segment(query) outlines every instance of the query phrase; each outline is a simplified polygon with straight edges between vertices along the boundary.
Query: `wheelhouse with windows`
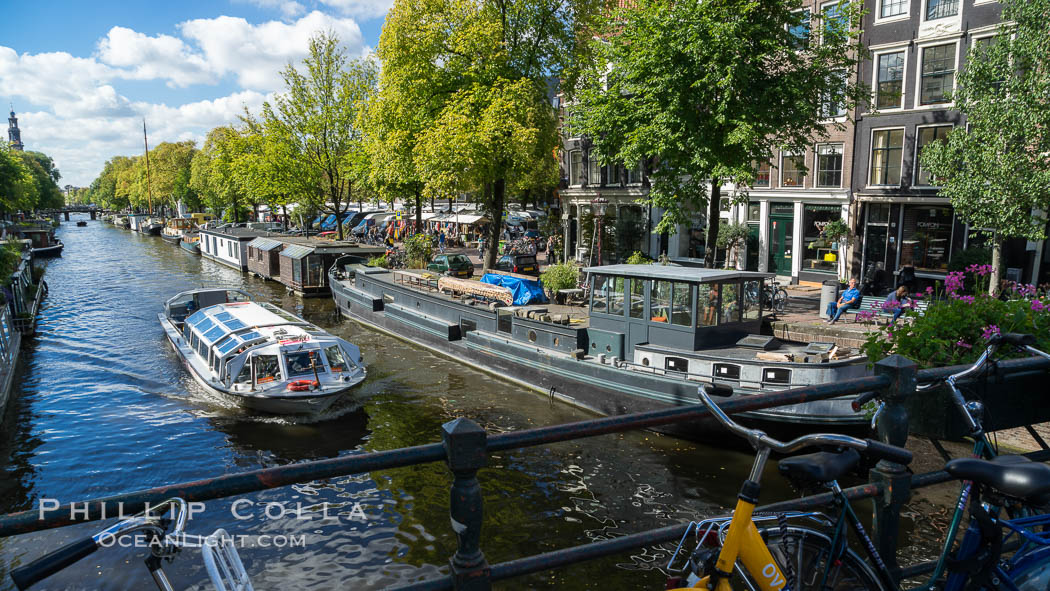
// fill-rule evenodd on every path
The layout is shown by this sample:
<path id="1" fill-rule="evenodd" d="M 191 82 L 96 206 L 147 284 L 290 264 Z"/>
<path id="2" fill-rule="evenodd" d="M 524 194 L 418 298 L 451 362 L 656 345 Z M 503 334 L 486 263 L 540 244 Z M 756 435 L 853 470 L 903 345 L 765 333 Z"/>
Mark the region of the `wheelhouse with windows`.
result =
<path id="1" fill-rule="evenodd" d="M 169 300 L 161 320 L 170 341 L 198 382 L 213 391 L 236 397 L 250 408 L 281 414 L 288 413 L 317 412 L 324 409 L 341 394 L 364 379 L 365 373 L 359 349 L 351 343 L 327 333 L 318 327 L 269 303 L 253 303 L 245 293 L 237 290 L 196 290 L 181 293 Z"/>
<path id="2" fill-rule="evenodd" d="M 589 331 L 591 344 L 598 344 L 591 353 L 603 353 L 628 359 L 633 358 L 635 346 L 646 344 L 691 351 L 733 344 L 750 334 L 758 334 L 761 328 L 762 314 L 760 297 L 763 281 L 773 277 L 773 273 L 767 273 L 656 265 L 635 265 L 622 264 L 586 268 L 589 278 Z M 614 340 L 602 347 L 602 340 Z"/>

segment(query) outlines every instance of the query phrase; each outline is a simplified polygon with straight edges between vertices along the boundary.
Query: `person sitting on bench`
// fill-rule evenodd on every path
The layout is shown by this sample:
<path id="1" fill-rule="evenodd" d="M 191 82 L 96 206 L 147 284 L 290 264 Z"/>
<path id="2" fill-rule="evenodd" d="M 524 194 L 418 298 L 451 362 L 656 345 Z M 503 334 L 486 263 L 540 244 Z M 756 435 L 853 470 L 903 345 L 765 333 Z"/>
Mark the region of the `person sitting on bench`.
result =
<path id="1" fill-rule="evenodd" d="M 887 311 L 893 310 L 893 317 L 889 324 L 894 324 L 897 319 L 902 315 L 905 310 L 905 302 L 912 303 L 912 299 L 909 295 L 909 289 L 907 285 L 901 285 L 895 290 L 889 293 L 886 297 L 882 308 Z"/>
<path id="2" fill-rule="evenodd" d="M 830 318 L 824 322 L 828 324 L 834 324 L 848 309 L 857 308 L 860 304 L 860 292 L 857 286 L 857 279 L 852 277 L 849 281 L 849 288 L 839 298 L 836 302 L 828 303 L 827 314 Z"/>

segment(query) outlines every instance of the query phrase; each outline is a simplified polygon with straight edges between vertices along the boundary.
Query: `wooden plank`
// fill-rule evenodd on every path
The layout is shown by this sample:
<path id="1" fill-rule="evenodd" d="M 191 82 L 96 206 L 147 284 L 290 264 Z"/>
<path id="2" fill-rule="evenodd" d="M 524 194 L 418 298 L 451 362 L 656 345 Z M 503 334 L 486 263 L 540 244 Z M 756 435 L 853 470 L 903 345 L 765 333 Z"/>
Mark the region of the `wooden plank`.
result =
<path id="1" fill-rule="evenodd" d="M 761 351 L 756 353 L 756 359 L 768 361 L 772 361 L 789 362 L 793 361 L 792 356 L 788 354 Z"/>

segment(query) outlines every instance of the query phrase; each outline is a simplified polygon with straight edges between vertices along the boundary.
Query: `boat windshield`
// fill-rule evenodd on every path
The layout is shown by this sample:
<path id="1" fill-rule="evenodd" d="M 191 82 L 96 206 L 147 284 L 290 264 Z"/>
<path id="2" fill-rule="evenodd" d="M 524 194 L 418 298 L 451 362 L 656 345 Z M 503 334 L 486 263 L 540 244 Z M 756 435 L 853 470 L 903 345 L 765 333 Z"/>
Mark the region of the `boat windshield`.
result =
<path id="1" fill-rule="evenodd" d="M 280 369 L 277 355 L 257 355 L 252 358 L 256 368 L 256 382 L 262 384 L 276 381 L 280 381 Z"/>
<path id="2" fill-rule="evenodd" d="M 333 345 L 325 348 L 325 355 L 330 366 L 333 372 L 340 372 L 347 371 L 348 369 L 345 357 L 338 345 Z"/>
<path id="3" fill-rule="evenodd" d="M 295 351 L 293 352 L 285 352 L 285 361 L 289 374 L 289 378 L 304 375 L 312 375 L 314 368 L 311 367 L 311 358 L 316 359 L 316 372 L 323 373 L 326 371 L 324 365 L 316 355 L 316 351 Z"/>

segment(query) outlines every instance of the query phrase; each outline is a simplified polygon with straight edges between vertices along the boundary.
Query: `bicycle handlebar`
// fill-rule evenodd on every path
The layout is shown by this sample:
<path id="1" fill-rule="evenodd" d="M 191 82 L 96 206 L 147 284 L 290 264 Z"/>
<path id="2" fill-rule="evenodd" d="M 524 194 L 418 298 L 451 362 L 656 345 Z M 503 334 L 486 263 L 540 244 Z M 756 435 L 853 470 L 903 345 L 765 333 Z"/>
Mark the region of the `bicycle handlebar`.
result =
<path id="1" fill-rule="evenodd" d="M 902 464 L 909 464 L 912 459 L 912 453 L 905 449 L 868 439 L 864 440 L 840 434 L 819 433 L 802 436 L 785 443 L 770 437 L 759 429 L 749 429 L 735 422 L 718 407 L 710 397 L 709 392 L 722 396 L 732 392 L 732 388 L 724 385 L 707 384 L 698 389 L 699 396 L 717 420 L 728 429 L 746 438 L 756 449 L 764 447 L 782 453 L 790 453 L 808 447 L 824 445 L 834 445 L 852 448 L 872 456 Z"/>

